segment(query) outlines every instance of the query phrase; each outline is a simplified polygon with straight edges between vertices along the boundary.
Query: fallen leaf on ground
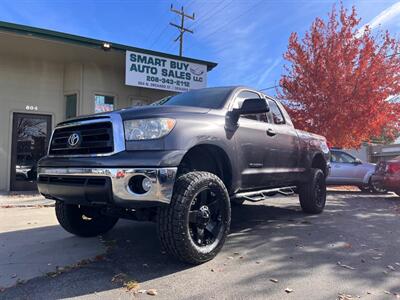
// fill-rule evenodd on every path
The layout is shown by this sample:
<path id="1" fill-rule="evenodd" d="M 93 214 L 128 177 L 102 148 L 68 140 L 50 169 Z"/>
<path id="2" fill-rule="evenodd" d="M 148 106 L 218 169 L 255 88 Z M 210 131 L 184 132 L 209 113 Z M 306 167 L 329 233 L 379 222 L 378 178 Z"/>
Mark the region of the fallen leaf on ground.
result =
<path id="1" fill-rule="evenodd" d="M 292 293 L 294 290 L 291 288 L 286 288 L 285 291 L 287 293 Z"/>
<path id="2" fill-rule="evenodd" d="M 154 296 L 158 294 L 157 290 L 155 289 L 148 289 L 147 292 L 148 295 L 150 295 Z"/>
<path id="3" fill-rule="evenodd" d="M 232 258 L 234 257 L 231 256 L 227 257 L 227 259 L 234 259 Z"/>
<path id="4" fill-rule="evenodd" d="M 137 293 L 142 294 L 146 293 L 147 291 L 148 290 L 141 289 L 137 291 Z"/>
<path id="5" fill-rule="evenodd" d="M 391 295 L 392 293 L 388 291 L 384 291 L 385 294 Z"/>
<path id="6" fill-rule="evenodd" d="M 397 270 L 391 265 L 388 265 L 387 268 L 393 271 Z"/>
<path id="7" fill-rule="evenodd" d="M 57 276 L 58 275 L 60 274 L 56 272 L 48 272 L 45 274 L 49 277 L 53 278 Z"/>
<path id="8" fill-rule="evenodd" d="M 355 270 L 355 268 L 348 265 L 343 264 L 339 261 L 338 260 L 337 265 L 338 265 L 344 268 L 351 270 Z"/>
<path id="9" fill-rule="evenodd" d="M 96 261 L 101 261 L 105 259 L 105 255 L 97 255 L 95 258 Z"/>
<path id="10" fill-rule="evenodd" d="M 121 283 L 124 282 L 127 276 L 125 273 L 120 273 L 112 277 L 111 282 Z"/>
<path id="11" fill-rule="evenodd" d="M 313 224 L 309 221 L 306 220 L 304 221 L 299 222 L 302 224 Z"/>
<path id="12" fill-rule="evenodd" d="M 134 280 L 130 280 L 124 283 L 124 287 L 129 291 L 133 290 L 137 290 L 140 286 L 138 282 Z"/>
<path id="13" fill-rule="evenodd" d="M 278 280 L 273 278 L 269 279 L 269 280 L 274 283 L 278 283 Z"/>
<path id="14" fill-rule="evenodd" d="M 355 298 L 351 295 L 341 294 L 339 294 L 337 300 L 351 300 Z"/>
<path id="15" fill-rule="evenodd" d="M 80 267 L 86 265 L 90 263 L 90 261 L 86 259 L 84 259 L 80 261 L 76 264 L 79 268 Z"/>
<path id="16" fill-rule="evenodd" d="M 352 245 L 349 243 L 345 243 L 343 246 L 343 248 L 347 248 L 348 249 L 352 248 Z"/>

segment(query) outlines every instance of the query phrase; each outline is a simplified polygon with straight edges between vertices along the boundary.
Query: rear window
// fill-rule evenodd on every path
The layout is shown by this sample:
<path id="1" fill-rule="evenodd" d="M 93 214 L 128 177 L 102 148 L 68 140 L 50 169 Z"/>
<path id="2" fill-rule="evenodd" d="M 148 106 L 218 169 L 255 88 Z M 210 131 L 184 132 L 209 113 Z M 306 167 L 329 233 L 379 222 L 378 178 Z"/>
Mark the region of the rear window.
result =
<path id="1" fill-rule="evenodd" d="M 203 89 L 195 90 L 176 95 L 161 99 L 152 105 L 172 105 L 187 106 L 207 108 L 214 109 L 218 109 L 223 107 L 232 89 L 222 88 L 213 88 L 209 89 Z"/>

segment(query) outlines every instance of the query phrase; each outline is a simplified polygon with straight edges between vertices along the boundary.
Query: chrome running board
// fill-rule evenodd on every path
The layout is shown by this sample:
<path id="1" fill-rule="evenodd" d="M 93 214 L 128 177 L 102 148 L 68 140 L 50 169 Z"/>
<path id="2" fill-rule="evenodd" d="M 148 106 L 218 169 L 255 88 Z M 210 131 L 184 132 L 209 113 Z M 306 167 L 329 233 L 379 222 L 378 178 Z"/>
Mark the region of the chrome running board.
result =
<path id="1" fill-rule="evenodd" d="M 287 186 L 289 187 L 284 187 L 278 188 L 259 190 L 255 191 L 238 193 L 231 198 L 235 199 L 239 198 L 254 202 L 256 202 L 264 200 L 268 197 L 278 193 L 283 195 L 286 196 L 294 195 L 297 188 L 296 186 Z"/>

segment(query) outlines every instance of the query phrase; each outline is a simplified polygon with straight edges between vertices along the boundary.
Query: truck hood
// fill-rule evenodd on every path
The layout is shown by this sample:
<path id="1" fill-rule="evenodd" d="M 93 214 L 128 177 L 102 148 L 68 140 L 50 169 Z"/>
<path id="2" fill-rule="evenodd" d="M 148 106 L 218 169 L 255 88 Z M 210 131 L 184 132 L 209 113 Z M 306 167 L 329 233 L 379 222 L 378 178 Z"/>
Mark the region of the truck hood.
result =
<path id="1" fill-rule="evenodd" d="M 178 114 L 185 114 L 189 113 L 196 114 L 204 114 L 210 111 L 212 109 L 206 108 L 195 107 L 185 106 L 161 105 L 149 105 L 147 106 L 137 106 L 129 108 L 122 109 L 110 112 L 93 114 L 89 115 L 83 115 L 75 118 L 69 119 L 65 121 L 58 124 L 59 125 L 72 122 L 88 119 L 97 118 L 105 116 L 109 116 L 119 114 L 123 120 L 143 118 L 154 117 L 161 117 L 165 115 Z"/>
<path id="2" fill-rule="evenodd" d="M 157 105 L 151 106 L 138 106 L 126 109 L 123 109 L 116 112 L 120 114 L 123 120 L 137 118 L 155 117 L 159 117 L 164 115 L 193 113 L 196 114 L 204 114 L 211 110 L 207 108 L 192 107 L 186 106 L 162 105 Z"/>

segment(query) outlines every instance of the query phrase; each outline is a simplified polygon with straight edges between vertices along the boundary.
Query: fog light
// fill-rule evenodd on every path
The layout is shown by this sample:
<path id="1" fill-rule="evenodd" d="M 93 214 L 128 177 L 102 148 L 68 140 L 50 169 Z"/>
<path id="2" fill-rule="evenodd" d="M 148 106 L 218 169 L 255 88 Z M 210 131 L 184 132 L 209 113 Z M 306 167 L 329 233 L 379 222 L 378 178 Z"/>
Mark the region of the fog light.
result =
<path id="1" fill-rule="evenodd" d="M 151 188 L 152 184 L 151 180 L 147 177 L 143 175 L 136 175 L 131 177 L 128 183 L 128 187 L 131 192 L 137 194 L 144 194 L 148 192 Z"/>
<path id="2" fill-rule="evenodd" d="M 151 188 L 152 184 L 150 179 L 146 177 L 142 180 L 142 187 L 144 191 L 148 192 Z"/>

